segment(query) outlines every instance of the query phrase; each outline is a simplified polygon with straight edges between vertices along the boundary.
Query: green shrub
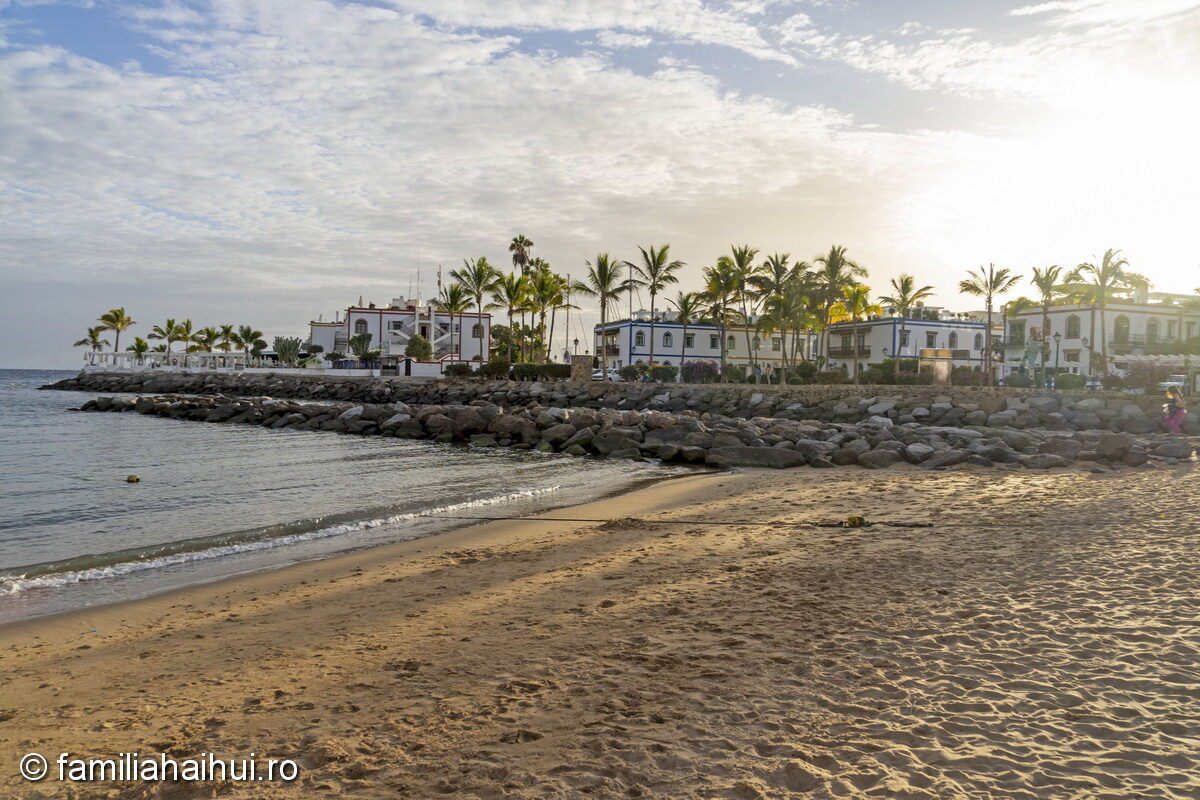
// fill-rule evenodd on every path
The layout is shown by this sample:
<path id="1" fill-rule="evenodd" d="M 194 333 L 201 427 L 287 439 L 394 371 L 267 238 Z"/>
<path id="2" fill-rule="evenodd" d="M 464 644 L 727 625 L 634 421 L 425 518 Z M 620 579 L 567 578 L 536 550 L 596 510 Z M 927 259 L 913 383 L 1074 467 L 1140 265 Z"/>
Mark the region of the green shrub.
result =
<path id="1" fill-rule="evenodd" d="M 662 383 L 674 383 L 680 371 L 678 367 L 672 364 L 659 364 L 652 367 L 649 373 L 652 380 Z"/>
<path id="2" fill-rule="evenodd" d="M 475 370 L 468 364 L 464 363 L 453 363 L 443 368 L 443 376 L 454 378 L 464 378 L 475 374 Z"/>
<path id="3" fill-rule="evenodd" d="M 1083 389 L 1086 384 L 1086 377 L 1080 374 L 1066 373 L 1060 373 L 1055 378 L 1055 385 L 1056 389 L 1069 390 Z"/>
<path id="4" fill-rule="evenodd" d="M 501 359 L 493 359 L 488 362 L 479 368 L 479 373 L 483 376 L 489 378 L 508 378 L 511 366 L 507 360 Z"/>
<path id="5" fill-rule="evenodd" d="M 1101 378 L 1102 387 L 1107 390 L 1119 390 L 1125 388 L 1126 384 L 1125 379 L 1118 375 L 1108 375 Z"/>
<path id="6" fill-rule="evenodd" d="M 572 368 L 570 364 L 550 363 L 540 365 L 543 379 L 550 380 L 570 380 Z"/>
<path id="7" fill-rule="evenodd" d="M 986 384 L 986 375 L 982 370 L 968 366 L 959 366 L 952 369 L 951 381 L 954 386 L 982 386 Z"/>
<path id="8" fill-rule="evenodd" d="M 1027 388 L 1031 386 L 1031 381 L 1028 375 L 1017 372 L 1009 374 L 1005 381 L 1005 386 L 1016 388 Z"/>
<path id="9" fill-rule="evenodd" d="M 539 364 L 520 363 L 512 366 L 512 374 L 515 380 L 564 380 L 570 378 L 571 370 L 570 365 L 553 363 Z"/>
<path id="10" fill-rule="evenodd" d="M 433 350 L 429 340 L 418 334 L 412 337 L 408 342 L 405 349 L 405 355 L 418 361 L 422 361 L 427 362 L 432 360 Z"/>
<path id="11" fill-rule="evenodd" d="M 803 361 L 788 369 L 787 374 L 788 383 L 811 383 L 818 370 L 815 363 L 808 361 Z"/>
<path id="12" fill-rule="evenodd" d="M 623 366 L 619 369 L 619 373 L 622 379 L 626 381 L 636 381 L 640 379 L 642 372 L 637 368 L 641 365 L 632 364 Z"/>
<path id="13" fill-rule="evenodd" d="M 850 382 L 850 378 L 845 368 L 839 368 L 831 370 L 823 370 L 816 372 L 813 378 L 813 382 L 817 384 L 842 384 Z"/>
<path id="14" fill-rule="evenodd" d="M 683 381 L 687 383 L 706 383 L 715 382 L 719 376 L 719 369 L 718 364 L 712 361 L 692 361 L 683 363 L 681 370 Z"/>
<path id="15" fill-rule="evenodd" d="M 745 382 L 747 375 L 747 369 L 746 365 L 738 364 L 731 364 L 727 363 L 722 374 L 723 380 L 727 382 Z"/>

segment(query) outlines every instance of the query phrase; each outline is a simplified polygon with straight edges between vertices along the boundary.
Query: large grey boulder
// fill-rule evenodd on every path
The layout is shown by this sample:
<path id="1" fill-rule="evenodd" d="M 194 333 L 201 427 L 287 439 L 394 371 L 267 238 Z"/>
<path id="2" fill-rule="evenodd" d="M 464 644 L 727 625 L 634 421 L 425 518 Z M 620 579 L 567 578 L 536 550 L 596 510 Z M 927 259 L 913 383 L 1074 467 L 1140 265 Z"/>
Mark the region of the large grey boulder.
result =
<path id="1" fill-rule="evenodd" d="M 592 449 L 604 455 L 609 455 L 619 450 L 626 449 L 638 449 L 639 441 L 628 435 L 628 429 L 614 428 L 608 428 L 594 435 L 590 444 Z"/>
<path id="2" fill-rule="evenodd" d="M 1155 455 L 1163 457 L 1181 459 L 1191 459 L 1193 448 L 1191 444 L 1187 439 L 1181 438 L 1170 438 L 1160 443 L 1153 451 Z"/>
<path id="3" fill-rule="evenodd" d="M 920 466 L 925 469 L 933 469 L 960 464 L 968 460 L 970 453 L 964 450 L 956 449 L 948 449 L 936 453 L 922 462 Z"/>
<path id="4" fill-rule="evenodd" d="M 550 427 L 542 432 L 542 440 L 556 446 L 563 445 L 575 435 L 576 431 L 573 425 L 566 423 L 562 423 Z"/>
<path id="5" fill-rule="evenodd" d="M 886 468 L 902 460 L 901 456 L 895 450 L 882 448 L 859 454 L 857 459 L 858 463 L 865 468 L 874 469 Z"/>
<path id="6" fill-rule="evenodd" d="M 923 462 L 932 456 L 935 451 L 933 447 L 921 442 L 915 442 L 906 446 L 904 453 L 906 459 L 915 464 Z"/>
<path id="7" fill-rule="evenodd" d="M 723 468 L 741 466 L 745 467 L 788 468 L 805 465 L 807 461 L 801 452 L 768 447 L 727 446 L 715 448 L 707 453 L 706 463 Z"/>
<path id="8" fill-rule="evenodd" d="M 1132 448 L 1134 441 L 1128 434 L 1106 433 L 1100 439 L 1096 448 L 1097 453 L 1104 459 L 1112 461 L 1122 460 Z"/>
<path id="9" fill-rule="evenodd" d="M 1073 462 L 1082 450 L 1082 443 L 1072 438 L 1060 436 L 1053 436 L 1043 441 L 1039 448 L 1040 452 L 1044 454 L 1053 454 Z"/>

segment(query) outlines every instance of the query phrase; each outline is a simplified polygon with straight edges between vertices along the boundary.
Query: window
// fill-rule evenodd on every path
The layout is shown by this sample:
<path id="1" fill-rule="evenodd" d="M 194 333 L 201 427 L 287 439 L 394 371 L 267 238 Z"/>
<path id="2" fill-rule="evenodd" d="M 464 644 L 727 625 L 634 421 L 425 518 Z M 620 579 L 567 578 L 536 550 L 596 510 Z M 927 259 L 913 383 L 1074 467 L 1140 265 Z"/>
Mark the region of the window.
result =
<path id="1" fill-rule="evenodd" d="M 758 351 L 760 347 L 760 338 L 756 335 L 752 340 L 752 347 L 754 351 Z"/>
<path id="2" fill-rule="evenodd" d="M 1064 355 L 1065 361 L 1069 363 L 1076 363 L 1080 361 L 1081 350 L 1065 350 Z"/>
<path id="3" fill-rule="evenodd" d="M 642 331 L 638 331 L 635 335 L 635 346 L 645 346 L 645 333 Z"/>
<path id="4" fill-rule="evenodd" d="M 481 323 L 476 323 L 472 326 L 472 330 L 471 334 L 472 338 L 483 338 L 483 327 Z"/>
<path id="5" fill-rule="evenodd" d="M 1123 315 L 1119 315 L 1114 322 L 1113 335 L 1113 342 L 1118 343 L 1128 343 L 1129 339 L 1129 318 Z"/>
<path id="6" fill-rule="evenodd" d="M 926 332 L 926 348 L 936 348 L 936 332 Z"/>
<path id="7" fill-rule="evenodd" d="M 667 332 L 662 335 L 662 346 L 665 348 L 669 348 L 673 346 L 673 337 L 671 333 Z"/>
<path id="8" fill-rule="evenodd" d="M 861 333 L 857 335 L 857 346 L 861 351 L 865 346 L 865 334 Z"/>
<path id="9" fill-rule="evenodd" d="M 684 347 L 689 348 L 694 348 L 695 344 L 695 334 L 687 334 L 685 337 Z"/>
<path id="10" fill-rule="evenodd" d="M 732 351 L 736 349 L 736 338 L 732 335 L 727 337 L 727 350 Z"/>
<path id="11" fill-rule="evenodd" d="M 368 324 L 367 320 L 363 319 L 356 320 L 354 329 L 356 335 L 366 333 L 368 332 Z"/>
<path id="12" fill-rule="evenodd" d="M 1168 323 L 1167 336 L 1168 340 L 1175 340 L 1177 337 L 1177 320 L 1169 320 Z"/>
<path id="13" fill-rule="evenodd" d="M 782 352 L 782 340 L 778 338 L 772 338 L 772 352 Z"/>
<path id="14" fill-rule="evenodd" d="M 1081 335 L 1081 321 L 1080 317 L 1076 315 L 1068 316 L 1066 327 L 1066 338 L 1071 339 L 1078 339 Z"/>
<path id="15" fill-rule="evenodd" d="M 909 330 L 905 330 L 900 333 L 900 337 L 899 346 L 902 348 L 908 347 L 909 343 Z"/>
<path id="16" fill-rule="evenodd" d="M 1009 337 L 1008 346 L 1024 346 L 1025 342 L 1025 337 L 1026 321 L 1013 321 L 1009 323 Z"/>
<path id="17" fill-rule="evenodd" d="M 1195 337 L 1195 322 L 1190 321 L 1186 323 L 1187 334 L 1186 338 L 1190 340 Z"/>
<path id="18" fill-rule="evenodd" d="M 851 348 L 851 335 L 847 334 L 843 334 L 841 337 L 841 348 L 844 352 Z"/>
<path id="19" fill-rule="evenodd" d="M 709 348 L 713 350 L 716 350 L 720 348 L 720 341 L 718 335 L 710 335 Z"/>
<path id="20" fill-rule="evenodd" d="M 976 333 L 974 337 L 974 349 L 979 351 L 984 349 L 984 337 L 982 333 Z"/>
<path id="21" fill-rule="evenodd" d="M 1146 330 L 1146 339 L 1147 343 L 1154 343 L 1159 341 L 1160 327 L 1160 321 L 1156 318 L 1152 318 L 1147 321 Z"/>
<path id="22" fill-rule="evenodd" d="M 957 332 L 951 331 L 948 336 L 948 347 L 951 349 L 957 349 L 958 343 L 958 337 Z"/>
<path id="23" fill-rule="evenodd" d="M 389 322 L 389 329 L 394 331 L 403 329 L 403 321 L 395 320 Z M 364 320 L 360 320 L 360 322 L 365 322 Z"/>

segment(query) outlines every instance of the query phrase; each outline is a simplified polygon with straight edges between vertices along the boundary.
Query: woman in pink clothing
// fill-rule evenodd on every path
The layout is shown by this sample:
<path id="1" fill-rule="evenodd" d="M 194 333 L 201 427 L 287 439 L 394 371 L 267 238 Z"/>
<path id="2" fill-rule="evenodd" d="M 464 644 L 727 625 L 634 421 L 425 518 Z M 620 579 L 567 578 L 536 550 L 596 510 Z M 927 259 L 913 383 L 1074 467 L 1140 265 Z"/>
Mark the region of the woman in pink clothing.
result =
<path id="1" fill-rule="evenodd" d="M 1164 424 L 1171 433 L 1182 434 L 1181 426 L 1187 414 L 1182 391 L 1179 387 L 1172 386 L 1167 388 L 1167 401 L 1164 405 Z"/>

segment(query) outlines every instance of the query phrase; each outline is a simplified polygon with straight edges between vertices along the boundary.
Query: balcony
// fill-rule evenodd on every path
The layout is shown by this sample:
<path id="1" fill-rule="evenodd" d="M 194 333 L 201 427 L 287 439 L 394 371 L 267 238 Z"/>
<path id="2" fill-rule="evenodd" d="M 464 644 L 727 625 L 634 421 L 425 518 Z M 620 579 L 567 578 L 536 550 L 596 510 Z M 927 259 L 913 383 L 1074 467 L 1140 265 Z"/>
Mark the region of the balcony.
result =
<path id="1" fill-rule="evenodd" d="M 856 356 L 861 359 L 870 358 L 872 349 L 869 345 L 863 345 L 857 349 L 857 354 L 854 347 L 848 347 L 836 346 L 828 348 L 828 358 L 855 358 Z"/>
<path id="2" fill-rule="evenodd" d="M 604 355 L 611 356 L 615 356 L 620 355 L 620 346 L 613 344 L 608 344 L 610 345 L 605 345 L 603 349 Z"/>

